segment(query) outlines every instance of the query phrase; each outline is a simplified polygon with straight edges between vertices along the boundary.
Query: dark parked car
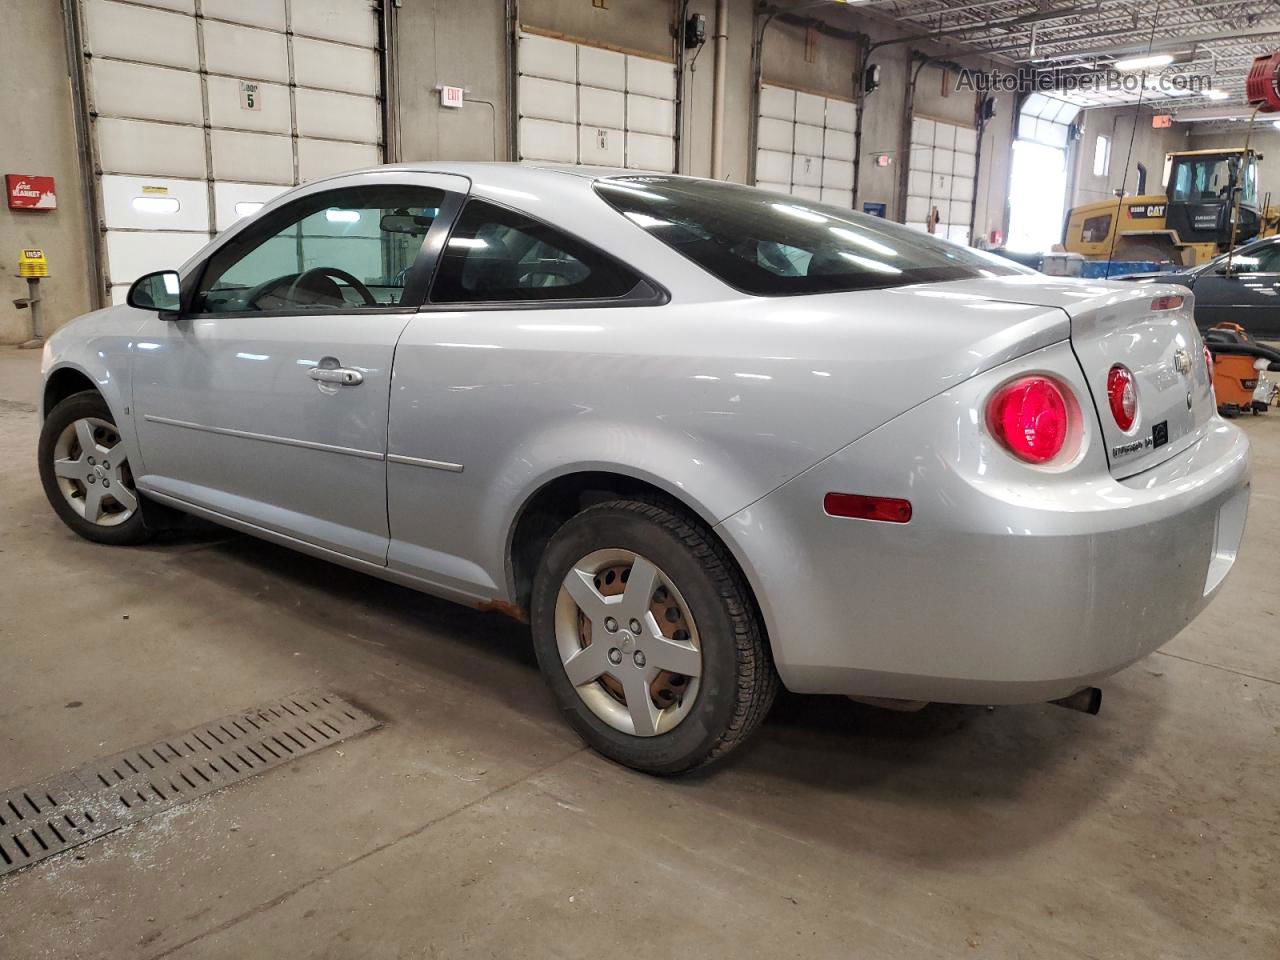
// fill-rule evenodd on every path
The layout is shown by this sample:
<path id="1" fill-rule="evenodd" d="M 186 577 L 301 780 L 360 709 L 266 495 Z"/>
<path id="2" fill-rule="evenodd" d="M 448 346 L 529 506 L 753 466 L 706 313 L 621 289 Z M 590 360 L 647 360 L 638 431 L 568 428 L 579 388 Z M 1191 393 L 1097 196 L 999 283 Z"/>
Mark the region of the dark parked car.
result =
<path id="1" fill-rule="evenodd" d="M 1176 283 L 1192 289 L 1195 294 L 1195 321 L 1201 329 L 1226 321 L 1238 323 L 1257 340 L 1280 340 L 1280 236 L 1260 240 L 1241 246 L 1232 257 L 1229 272 L 1227 255 L 1222 255 L 1202 265 L 1171 273 L 1131 275 L 1120 279 L 1142 282 Z"/>

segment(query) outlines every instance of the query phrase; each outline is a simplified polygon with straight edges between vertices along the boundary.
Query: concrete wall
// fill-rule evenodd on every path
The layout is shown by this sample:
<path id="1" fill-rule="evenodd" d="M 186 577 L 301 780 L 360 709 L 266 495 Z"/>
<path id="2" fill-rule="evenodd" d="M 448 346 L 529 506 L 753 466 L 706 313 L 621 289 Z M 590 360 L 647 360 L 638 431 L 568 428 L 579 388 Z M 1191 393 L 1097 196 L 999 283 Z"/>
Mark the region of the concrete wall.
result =
<path id="1" fill-rule="evenodd" d="M 508 159 L 505 8 L 502 0 L 405 0 L 397 11 L 398 106 L 402 160 Z M 441 108 L 436 86 L 443 84 L 467 88 L 466 103 L 462 109 Z"/>
<path id="2" fill-rule="evenodd" d="M 1147 168 L 1146 193 L 1153 194 L 1163 193 L 1162 179 L 1165 154 L 1172 151 L 1189 149 L 1185 126 L 1176 124 L 1170 128 L 1154 129 L 1151 125 L 1152 110 L 1147 107 L 1124 106 L 1112 108 L 1086 110 L 1082 112 L 1083 134 L 1073 147 L 1069 162 L 1074 178 L 1074 185 L 1069 191 L 1072 207 L 1111 198 L 1122 185 L 1130 195 L 1137 192 L 1137 163 L 1142 162 Z M 1099 134 L 1112 137 L 1110 164 L 1106 176 L 1093 176 L 1093 166 L 1096 141 Z"/>
<path id="3" fill-rule="evenodd" d="M 0 111 L 0 174 L 52 175 L 56 181 L 58 208 L 52 211 L 15 211 L 0 203 L 0 343 L 20 342 L 29 336 L 30 312 L 13 308 L 12 301 L 27 294 L 26 281 L 15 278 L 21 248 L 42 247 L 49 261 L 51 276 L 40 283 L 42 322 L 46 333 L 89 309 L 91 284 L 87 246 L 87 216 L 83 204 L 60 6 L 51 0 L 34 4 L 28 0 L 0 0 L 0 22 L 11 26 L 0 32 L 0 62 L 3 66 L 5 96 Z"/>

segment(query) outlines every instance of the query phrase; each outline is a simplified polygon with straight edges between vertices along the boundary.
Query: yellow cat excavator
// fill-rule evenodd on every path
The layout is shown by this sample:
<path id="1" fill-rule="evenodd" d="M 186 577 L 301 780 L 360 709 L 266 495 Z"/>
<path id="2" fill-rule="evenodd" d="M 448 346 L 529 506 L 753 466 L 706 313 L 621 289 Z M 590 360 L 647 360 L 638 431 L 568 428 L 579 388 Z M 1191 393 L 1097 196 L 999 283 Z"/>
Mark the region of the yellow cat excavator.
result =
<path id="1" fill-rule="evenodd" d="M 1086 259 L 1128 261 L 1170 261 L 1184 267 L 1204 262 L 1227 250 L 1233 235 L 1233 215 L 1239 215 L 1234 232 L 1236 243 L 1277 233 L 1280 208 L 1259 206 L 1257 166 L 1263 155 L 1241 147 L 1174 152 L 1165 156 L 1165 194 L 1146 193 L 1146 170 L 1139 165 L 1137 193 L 1073 208 L 1067 214 L 1063 244 L 1065 250 L 1082 254 Z"/>

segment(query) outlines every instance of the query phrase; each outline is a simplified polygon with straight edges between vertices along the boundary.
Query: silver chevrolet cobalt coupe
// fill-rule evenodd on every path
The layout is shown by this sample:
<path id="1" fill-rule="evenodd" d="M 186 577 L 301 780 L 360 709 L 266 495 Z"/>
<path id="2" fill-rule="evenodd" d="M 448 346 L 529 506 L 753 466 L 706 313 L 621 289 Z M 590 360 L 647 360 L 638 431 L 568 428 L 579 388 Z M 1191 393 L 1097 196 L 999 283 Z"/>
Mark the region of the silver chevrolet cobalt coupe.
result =
<path id="1" fill-rule="evenodd" d="M 620 171 L 477 164 L 409 164 L 345 175 L 295 188 L 222 234 L 182 267 L 141 277 L 122 303 L 61 328 L 46 345 L 39 469 L 52 508 L 77 534 L 105 544 L 137 544 L 179 510 L 442 597 L 527 618 L 544 678 L 571 723 L 602 754 L 641 770 L 675 774 L 727 754 L 762 721 L 778 688 L 897 702 L 1021 703 L 1070 698 L 1169 640 L 1205 606 L 1233 565 L 1247 518 L 1249 451 L 1242 432 L 1218 418 L 1190 293 L 1180 288 L 1054 279 L 877 218 L 722 182 Z"/>

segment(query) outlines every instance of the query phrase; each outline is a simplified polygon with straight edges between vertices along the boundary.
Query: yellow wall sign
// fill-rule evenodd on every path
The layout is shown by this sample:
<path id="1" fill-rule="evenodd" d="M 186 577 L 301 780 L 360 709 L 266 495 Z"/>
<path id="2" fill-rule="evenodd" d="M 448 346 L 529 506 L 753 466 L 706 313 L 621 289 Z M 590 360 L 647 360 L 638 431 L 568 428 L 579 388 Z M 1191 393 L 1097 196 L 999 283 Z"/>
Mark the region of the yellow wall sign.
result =
<path id="1" fill-rule="evenodd" d="M 49 276 L 48 264 L 43 250 L 34 248 L 22 249 L 19 261 L 19 277 L 45 277 Z"/>

